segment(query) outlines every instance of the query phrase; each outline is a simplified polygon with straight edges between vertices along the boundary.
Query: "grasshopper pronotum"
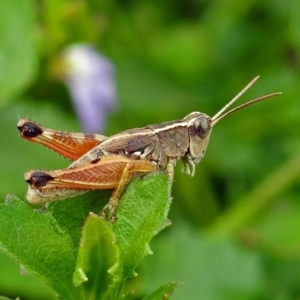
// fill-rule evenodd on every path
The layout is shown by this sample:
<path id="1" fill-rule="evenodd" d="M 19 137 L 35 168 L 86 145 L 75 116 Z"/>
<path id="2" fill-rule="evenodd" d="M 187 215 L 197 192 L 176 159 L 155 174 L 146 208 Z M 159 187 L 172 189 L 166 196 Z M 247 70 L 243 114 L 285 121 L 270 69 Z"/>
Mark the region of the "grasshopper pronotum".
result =
<path id="1" fill-rule="evenodd" d="M 195 169 L 195 165 L 199 163 L 205 153 L 213 126 L 223 118 L 236 111 L 252 104 L 282 94 L 274 93 L 252 100 L 225 112 L 242 94 L 252 86 L 259 77 L 257 76 L 235 97 L 227 104 L 212 118 L 202 112 L 193 112 L 182 119 L 124 131 L 109 137 L 93 134 L 69 133 L 48 129 L 28 120 L 20 120 L 17 125 L 21 136 L 26 139 L 46 146 L 75 161 L 67 169 L 49 172 L 32 171 L 25 174 L 25 179 L 30 185 L 27 198 L 30 202 L 43 202 L 52 201 L 74 196 L 84 190 L 97 189 L 116 188 L 108 204 L 113 210 L 117 207 L 118 199 L 125 185 L 134 173 L 143 173 L 152 172 L 157 169 L 167 168 L 172 179 L 173 175 L 173 167 L 180 158 L 183 163 L 185 172 L 193 176 Z M 89 172 L 93 173 L 93 180 L 90 180 Z M 113 175 L 105 173 L 108 168 Z M 74 179 L 73 173 L 77 173 L 77 180 Z"/>

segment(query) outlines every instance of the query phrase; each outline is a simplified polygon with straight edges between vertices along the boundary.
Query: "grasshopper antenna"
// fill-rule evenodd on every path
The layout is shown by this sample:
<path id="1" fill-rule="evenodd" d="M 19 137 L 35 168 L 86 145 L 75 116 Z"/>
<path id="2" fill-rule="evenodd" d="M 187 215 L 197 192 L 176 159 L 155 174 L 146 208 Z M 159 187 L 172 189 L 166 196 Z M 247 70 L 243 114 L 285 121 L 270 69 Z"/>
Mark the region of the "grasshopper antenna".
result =
<path id="1" fill-rule="evenodd" d="M 272 97 L 273 97 L 283 94 L 280 92 L 278 92 L 266 95 L 247 102 L 237 107 L 236 107 L 225 113 L 224 112 L 250 88 L 259 78 L 259 76 L 257 76 L 244 88 L 230 101 L 216 114 L 211 118 L 212 123 L 211 124 L 212 127 L 218 122 L 230 114 L 245 107 Z"/>

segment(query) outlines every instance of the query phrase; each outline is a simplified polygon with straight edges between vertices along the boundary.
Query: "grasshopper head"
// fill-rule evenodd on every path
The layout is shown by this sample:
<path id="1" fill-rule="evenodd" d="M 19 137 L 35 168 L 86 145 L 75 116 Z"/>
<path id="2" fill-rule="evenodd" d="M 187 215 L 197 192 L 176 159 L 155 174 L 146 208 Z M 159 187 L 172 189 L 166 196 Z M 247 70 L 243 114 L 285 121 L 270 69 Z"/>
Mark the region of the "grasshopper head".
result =
<path id="1" fill-rule="evenodd" d="M 183 119 L 187 122 L 188 131 L 189 135 L 189 152 L 183 160 L 186 166 L 187 173 L 193 175 L 194 171 L 194 166 L 200 162 L 204 155 L 208 144 L 211 131 L 212 128 L 211 123 L 211 118 L 207 115 L 203 113 L 199 112 L 192 112 Z M 191 167 L 191 171 L 190 172 L 189 167 Z"/>
<path id="2" fill-rule="evenodd" d="M 187 153 L 182 159 L 185 165 L 186 173 L 193 175 L 194 174 L 195 164 L 199 163 L 203 157 L 205 153 L 208 144 L 211 131 L 214 125 L 224 118 L 236 111 L 260 101 L 276 96 L 281 95 L 280 92 L 271 94 L 254 99 L 232 109 L 228 111 L 227 110 L 236 100 L 258 80 L 259 76 L 257 76 L 240 92 L 229 102 L 216 114 L 211 118 L 207 115 L 203 113 L 199 112 L 193 112 L 186 116 L 183 120 L 187 122 L 188 131 L 189 135 L 189 148 Z"/>

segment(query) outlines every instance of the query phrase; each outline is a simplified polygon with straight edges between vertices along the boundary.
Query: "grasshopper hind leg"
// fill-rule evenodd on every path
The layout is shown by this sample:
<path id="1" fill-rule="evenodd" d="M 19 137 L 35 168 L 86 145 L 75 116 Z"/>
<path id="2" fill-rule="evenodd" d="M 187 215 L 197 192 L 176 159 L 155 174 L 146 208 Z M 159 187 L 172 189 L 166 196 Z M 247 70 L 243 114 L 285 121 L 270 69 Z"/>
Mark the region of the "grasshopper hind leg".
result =
<path id="1" fill-rule="evenodd" d="M 119 199 L 125 186 L 129 181 L 133 175 L 130 171 L 132 167 L 132 163 L 128 163 L 124 169 L 119 183 L 117 187 L 113 192 L 110 198 L 108 203 L 105 205 L 100 213 L 101 217 L 110 221 L 113 222 L 115 221 L 115 213 L 118 206 L 119 200 Z"/>

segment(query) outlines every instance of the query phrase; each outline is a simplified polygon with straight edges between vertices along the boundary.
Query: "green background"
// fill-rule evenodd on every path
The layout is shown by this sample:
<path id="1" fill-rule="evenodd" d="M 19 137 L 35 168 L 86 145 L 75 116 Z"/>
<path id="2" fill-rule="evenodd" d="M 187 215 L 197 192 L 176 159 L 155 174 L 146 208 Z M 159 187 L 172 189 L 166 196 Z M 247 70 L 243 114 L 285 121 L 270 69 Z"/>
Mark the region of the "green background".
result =
<path id="1" fill-rule="evenodd" d="M 66 167 L 68 162 L 50 151 L 20 139 L 16 127 L 17 119 L 27 117 L 48 127 L 69 131 L 80 131 L 80 125 L 74 113 L 68 92 L 63 84 L 55 79 L 52 66 L 57 56 L 63 48 L 73 43 L 83 42 L 92 44 L 115 63 L 119 105 L 117 111 L 108 117 L 106 130 L 101 134 L 110 135 L 123 130 L 181 118 L 193 111 L 200 111 L 212 116 L 253 78 L 261 74 L 260 80 L 242 97 L 244 101 L 272 92 L 282 91 L 283 95 L 248 108 L 223 120 L 214 128 L 206 156 L 197 168 L 193 178 L 181 173 L 180 162 L 176 168 L 170 217 L 172 225 L 157 236 L 151 244 L 154 254 L 144 260 L 138 271 L 139 276 L 129 282 L 128 290 L 134 289 L 137 299 L 167 281 L 183 281 L 184 285 L 176 291 L 172 299 L 300 299 L 300 203 L 299 194 L 300 156 L 299 121 L 300 117 L 299 98 L 300 1 L 245 0 L 211 1 L 145 1 L 90 0 L 86 1 L 50 0 L 46 1 L 4 0 L 0 5 L 0 186 L 1 200 L 11 193 L 24 199 L 27 188 L 22 174 L 29 169 L 54 169 Z M 4 254 L 0 254 L 0 295 L 25 299 L 55 299 L 54 294 L 38 280 L 24 275 L 18 266 Z"/>

